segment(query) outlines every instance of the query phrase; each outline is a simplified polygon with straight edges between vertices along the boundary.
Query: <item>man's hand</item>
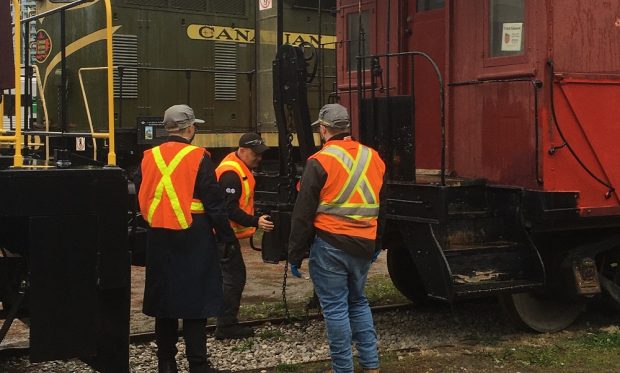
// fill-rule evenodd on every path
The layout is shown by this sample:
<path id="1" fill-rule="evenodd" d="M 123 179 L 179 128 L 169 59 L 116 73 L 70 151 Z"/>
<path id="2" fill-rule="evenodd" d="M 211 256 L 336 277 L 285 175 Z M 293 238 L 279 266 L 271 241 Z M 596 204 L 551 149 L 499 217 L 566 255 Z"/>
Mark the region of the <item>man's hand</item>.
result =
<path id="1" fill-rule="evenodd" d="M 268 215 L 261 215 L 258 221 L 258 227 L 266 232 L 271 232 L 274 228 L 274 224 L 271 220 L 271 217 Z"/>
<path id="2" fill-rule="evenodd" d="M 295 264 L 291 264 L 291 274 L 296 277 L 298 278 L 302 278 L 302 275 L 300 271 L 299 270 L 300 265 L 301 267 L 301 263 L 299 266 Z"/>

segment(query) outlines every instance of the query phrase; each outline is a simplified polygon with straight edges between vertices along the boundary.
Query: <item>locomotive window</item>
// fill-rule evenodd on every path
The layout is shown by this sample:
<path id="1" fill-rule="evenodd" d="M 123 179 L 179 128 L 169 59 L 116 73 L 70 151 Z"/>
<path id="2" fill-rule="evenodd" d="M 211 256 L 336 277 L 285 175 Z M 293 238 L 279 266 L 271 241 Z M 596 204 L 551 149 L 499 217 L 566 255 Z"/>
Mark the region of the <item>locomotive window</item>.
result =
<path id="1" fill-rule="evenodd" d="M 445 4 L 445 0 L 417 0 L 417 12 L 427 11 L 436 9 L 443 8 Z"/>
<path id="2" fill-rule="evenodd" d="M 496 57 L 522 55 L 524 51 L 525 26 L 524 19 L 525 7 L 524 0 L 490 0 L 489 7 L 489 57 Z"/>
<path id="3" fill-rule="evenodd" d="M 360 13 L 351 13 L 347 15 L 347 28 L 348 50 L 348 65 L 349 71 L 353 70 L 357 70 L 357 56 L 370 54 L 370 44 L 369 40 L 370 36 L 369 19 L 369 12 L 364 10 L 361 14 L 361 29 L 360 26 Z M 370 63 L 368 58 L 365 62 L 364 69 L 368 71 Z M 360 39 L 362 40 L 361 47 L 360 51 Z"/>

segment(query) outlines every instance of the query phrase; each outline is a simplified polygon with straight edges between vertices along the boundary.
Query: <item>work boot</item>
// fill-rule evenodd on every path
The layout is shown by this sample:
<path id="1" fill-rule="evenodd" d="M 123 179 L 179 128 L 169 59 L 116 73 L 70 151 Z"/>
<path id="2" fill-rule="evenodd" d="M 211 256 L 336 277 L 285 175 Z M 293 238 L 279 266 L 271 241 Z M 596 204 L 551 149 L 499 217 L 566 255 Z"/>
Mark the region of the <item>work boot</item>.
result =
<path id="1" fill-rule="evenodd" d="M 234 324 L 230 325 L 222 326 L 217 326 L 214 335 L 217 340 L 230 339 L 242 339 L 254 336 L 254 331 L 251 327 L 245 326 L 238 324 Z"/>
<path id="2" fill-rule="evenodd" d="M 178 373 L 177 365 L 175 360 L 159 360 L 158 363 L 158 372 L 161 373 Z"/>

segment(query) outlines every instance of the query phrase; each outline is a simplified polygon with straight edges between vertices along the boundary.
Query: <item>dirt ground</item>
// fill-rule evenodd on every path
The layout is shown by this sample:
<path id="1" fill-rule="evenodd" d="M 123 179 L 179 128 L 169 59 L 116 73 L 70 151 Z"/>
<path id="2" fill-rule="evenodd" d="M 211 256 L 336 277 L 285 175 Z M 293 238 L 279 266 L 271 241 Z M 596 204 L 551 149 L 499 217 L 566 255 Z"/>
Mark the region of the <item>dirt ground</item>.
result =
<path id="1" fill-rule="evenodd" d="M 249 244 L 249 240 L 242 240 L 241 245 L 247 272 L 247 280 L 242 299 L 242 305 L 278 302 L 282 300 L 282 286 L 284 271 L 284 261 L 278 264 L 264 263 L 261 256 L 261 252 L 252 249 Z M 153 329 L 153 319 L 145 316 L 141 312 L 144 283 L 144 267 L 132 267 L 131 327 L 132 333 L 149 331 Z M 309 278 L 307 263 L 307 258 L 302 265 L 301 271 L 304 278 L 299 279 L 288 275 L 286 293 L 288 302 L 305 302 L 312 296 L 312 284 Z M 369 276 L 388 273 L 385 253 L 372 265 Z"/>

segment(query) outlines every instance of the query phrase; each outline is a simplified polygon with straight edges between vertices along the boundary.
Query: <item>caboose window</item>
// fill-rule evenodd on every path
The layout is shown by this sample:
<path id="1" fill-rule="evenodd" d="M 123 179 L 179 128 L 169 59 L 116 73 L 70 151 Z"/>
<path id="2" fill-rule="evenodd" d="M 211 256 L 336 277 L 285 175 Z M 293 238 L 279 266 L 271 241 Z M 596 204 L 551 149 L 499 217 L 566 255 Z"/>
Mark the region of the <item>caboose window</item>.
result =
<path id="1" fill-rule="evenodd" d="M 445 4 L 445 0 L 417 0 L 417 12 L 427 11 L 437 9 L 443 8 Z"/>
<path id="2" fill-rule="evenodd" d="M 350 71 L 357 70 L 357 56 L 366 55 L 371 54 L 369 49 L 370 43 L 369 12 L 364 10 L 361 14 L 361 29 L 360 26 L 360 13 L 351 13 L 347 15 L 347 28 L 348 50 L 348 67 Z M 364 61 L 364 70 L 369 70 L 369 60 Z M 361 43 L 361 51 L 360 49 L 360 45 Z"/>
<path id="3" fill-rule="evenodd" d="M 524 51 L 525 25 L 524 21 L 525 13 L 525 0 L 489 0 L 489 51 L 490 57 L 496 57 L 522 55 Z"/>

